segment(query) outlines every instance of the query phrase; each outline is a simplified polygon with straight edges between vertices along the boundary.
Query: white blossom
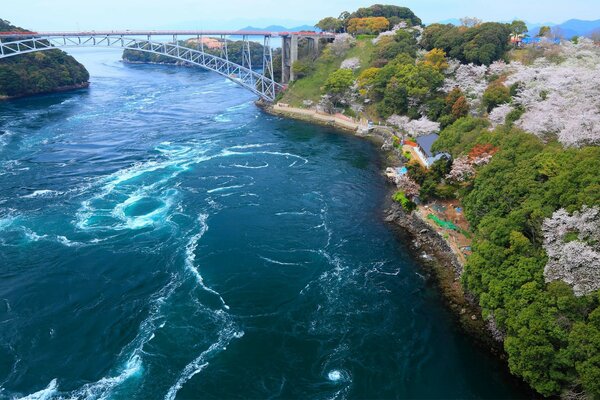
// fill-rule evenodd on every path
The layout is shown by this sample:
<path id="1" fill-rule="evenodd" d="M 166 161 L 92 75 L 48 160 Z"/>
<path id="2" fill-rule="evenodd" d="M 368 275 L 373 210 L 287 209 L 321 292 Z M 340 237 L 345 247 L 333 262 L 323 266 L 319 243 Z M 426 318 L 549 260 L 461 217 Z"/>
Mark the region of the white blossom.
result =
<path id="1" fill-rule="evenodd" d="M 449 92 L 456 87 L 460 88 L 469 102 L 470 108 L 475 113 L 479 108 L 483 94 L 488 84 L 486 78 L 488 68 L 484 65 L 479 66 L 472 64 L 457 64 L 451 61 L 447 72 L 450 75 L 446 78 L 442 91 Z"/>
<path id="2" fill-rule="evenodd" d="M 330 45 L 331 50 L 336 57 L 340 57 L 346 54 L 349 49 L 356 44 L 356 39 L 351 35 L 347 33 L 342 33 L 336 35 L 333 42 Z"/>
<path id="3" fill-rule="evenodd" d="M 489 113 L 488 117 L 492 128 L 496 128 L 497 126 L 505 123 L 506 116 L 512 111 L 512 107 L 508 104 L 503 104 L 496 107 Z"/>
<path id="4" fill-rule="evenodd" d="M 463 182 L 467 179 L 475 174 L 475 170 L 472 165 L 471 161 L 467 156 L 463 156 L 454 160 L 451 170 L 446 177 L 446 179 L 457 182 Z"/>
<path id="5" fill-rule="evenodd" d="M 352 57 L 354 58 L 349 58 L 344 60 L 341 64 L 340 69 L 346 69 L 355 70 L 359 68 L 360 68 L 360 61 L 358 57 Z"/>
<path id="6" fill-rule="evenodd" d="M 395 178 L 395 182 L 398 188 L 404 192 L 407 197 L 413 198 L 419 195 L 420 190 L 420 186 L 410 178 L 407 174 L 402 174 L 404 175 L 399 175 Z"/>
<path id="7" fill-rule="evenodd" d="M 568 146 L 592 145 L 600 144 L 600 49 L 583 39 L 580 45 L 566 42 L 558 47 L 565 61 L 559 64 L 551 63 L 544 58 L 536 60 L 533 65 L 527 66 L 514 63 L 514 72 L 508 77 L 507 84 L 519 83 L 520 87 L 514 102 L 524 107 L 525 112 L 516 125 L 543 138 L 557 137 L 560 142 Z"/>
<path id="8" fill-rule="evenodd" d="M 543 224 L 544 240 L 544 248 L 548 256 L 548 262 L 544 270 L 544 275 L 547 282 L 561 280 L 570 285 L 578 296 L 585 295 L 600 289 L 600 207 L 591 208 L 584 206 L 582 210 L 569 215 L 563 208 L 555 212 L 552 217 L 545 220 Z"/>
<path id="9" fill-rule="evenodd" d="M 427 117 L 423 116 L 418 120 L 412 120 L 405 116 L 391 115 L 387 120 L 388 123 L 397 127 L 411 136 L 415 137 L 429 134 L 437 132 L 440 130 L 440 124 L 437 122 L 430 121 Z"/>

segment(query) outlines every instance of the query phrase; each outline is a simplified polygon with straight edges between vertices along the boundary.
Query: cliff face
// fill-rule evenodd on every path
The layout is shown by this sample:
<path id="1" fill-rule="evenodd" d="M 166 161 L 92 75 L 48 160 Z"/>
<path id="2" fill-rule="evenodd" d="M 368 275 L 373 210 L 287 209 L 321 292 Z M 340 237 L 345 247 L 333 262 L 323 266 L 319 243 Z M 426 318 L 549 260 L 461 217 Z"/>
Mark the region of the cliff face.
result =
<path id="1" fill-rule="evenodd" d="M 85 67 L 63 51 L 57 50 L 46 51 L 26 54 L 0 59 L 0 98 L 18 97 L 50 92 L 61 91 L 72 88 L 88 87 L 89 74 Z M 6 21 L 0 19 L 0 31 L 18 31 L 23 29 L 11 25 Z"/>

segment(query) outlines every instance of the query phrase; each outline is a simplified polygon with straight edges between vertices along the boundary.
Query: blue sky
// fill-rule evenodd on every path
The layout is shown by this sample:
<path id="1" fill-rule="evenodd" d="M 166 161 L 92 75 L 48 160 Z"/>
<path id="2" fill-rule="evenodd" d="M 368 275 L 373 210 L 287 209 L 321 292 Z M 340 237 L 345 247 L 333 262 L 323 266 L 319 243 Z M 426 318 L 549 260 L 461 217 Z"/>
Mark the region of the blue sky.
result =
<path id="1" fill-rule="evenodd" d="M 342 11 L 351 10 L 378 2 L 407 6 L 426 22 L 432 22 L 466 16 L 475 16 L 481 19 L 503 21 L 518 18 L 533 22 L 554 22 L 559 23 L 572 18 L 592 20 L 600 18 L 600 0 L 545 0 L 503 0 L 499 1 L 483 0 L 416 0 L 396 1 L 372 0 L 227 0 L 223 1 L 189 0 L 103 0 L 99 1 L 77 0 L 28 0 L 24 1 L 7 1 L 0 10 L 0 17 L 16 24 L 33 30 L 144 29 L 182 28 L 197 29 L 235 29 L 248 25 L 260 25 L 279 24 L 288 26 L 307 23 L 312 24 L 324 16 L 337 16 Z"/>

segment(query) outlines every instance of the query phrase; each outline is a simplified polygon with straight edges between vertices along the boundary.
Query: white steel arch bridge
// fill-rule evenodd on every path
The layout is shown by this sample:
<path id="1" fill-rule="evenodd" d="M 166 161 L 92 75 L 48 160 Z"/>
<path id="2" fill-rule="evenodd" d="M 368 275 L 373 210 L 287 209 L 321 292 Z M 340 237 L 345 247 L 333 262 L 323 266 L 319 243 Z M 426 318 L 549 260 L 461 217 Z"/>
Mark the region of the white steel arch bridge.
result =
<path id="1" fill-rule="evenodd" d="M 0 32 L 0 59 L 16 56 L 23 54 L 60 48 L 89 47 L 117 48 L 134 50 L 161 55 L 194 65 L 217 73 L 258 95 L 263 100 L 273 102 L 278 92 L 284 87 L 276 82 L 273 75 L 273 58 L 270 40 L 274 35 L 284 39 L 295 36 L 310 37 L 317 40 L 322 37 L 329 38 L 330 34 L 307 32 L 285 32 L 275 33 L 244 31 L 230 32 L 226 31 L 110 31 L 96 32 Z M 241 36 L 243 41 L 242 64 L 238 64 L 229 60 L 226 36 Z M 260 70 L 252 69 L 249 37 L 262 38 L 263 46 L 262 65 Z M 219 56 L 205 52 L 203 36 L 219 36 L 222 43 Z M 197 50 L 179 45 L 178 37 L 197 38 L 200 45 Z M 168 42 L 156 40 L 157 36 L 172 39 Z"/>

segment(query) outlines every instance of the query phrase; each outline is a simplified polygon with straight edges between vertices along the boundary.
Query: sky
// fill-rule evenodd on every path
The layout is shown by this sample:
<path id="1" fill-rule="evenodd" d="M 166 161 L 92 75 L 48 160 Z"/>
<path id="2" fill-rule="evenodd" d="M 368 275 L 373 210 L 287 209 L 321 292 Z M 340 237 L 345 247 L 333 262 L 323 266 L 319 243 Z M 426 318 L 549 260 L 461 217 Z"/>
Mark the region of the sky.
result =
<path id="1" fill-rule="evenodd" d="M 275 24 L 289 27 L 305 24 L 312 25 L 324 16 L 337 16 L 343 11 L 350 11 L 379 2 L 410 7 L 426 24 L 466 16 L 473 16 L 488 21 L 508 21 L 518 18 L 533 23 L 555 22 L 560 23 L 573 18 L 589 20 L 600 19 L 600 0 L 432 0 L 324 0 L 226 0 L 222 1 L 208 0 L 48 0 L 37 0 L 17 1 L 1 0 L 7 3 L 0 7 L 0 18 L 10 21 L 15 25 L 36 31 L 53 30 L 152 29 L 237 29 L 250 25 L 260 27 Z"/>

